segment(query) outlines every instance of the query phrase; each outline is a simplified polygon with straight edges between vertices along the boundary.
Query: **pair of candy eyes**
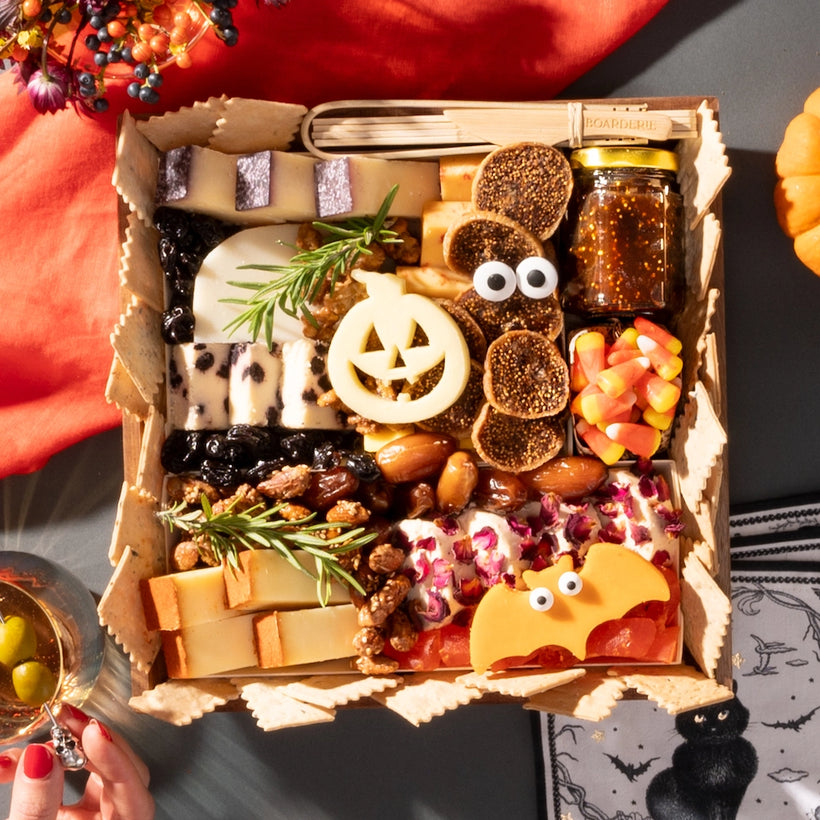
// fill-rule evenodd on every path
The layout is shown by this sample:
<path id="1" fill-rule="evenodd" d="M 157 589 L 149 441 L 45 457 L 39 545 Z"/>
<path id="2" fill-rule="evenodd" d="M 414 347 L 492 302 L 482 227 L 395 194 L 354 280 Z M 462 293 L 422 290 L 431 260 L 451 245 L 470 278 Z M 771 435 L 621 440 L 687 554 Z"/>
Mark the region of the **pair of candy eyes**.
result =
<path id="1" fill-rule="evenodd" d="M 473 286 L 478 295 L 487 301 L 500 302 L 510 297 L 518 288 L 524 296 L 533 299 L 545 299 L 554 292 L 558 283 L 558 274 L 554 265 L 547 259 L 540 257 L 528 257 L 518 264 L 515 270 L 504 262 L 498 261 L 485 262 L 476 269 L 473 278 Z"/>
<path id="2" fill-rule="evenodd" d="M 551 590 L 545 587 L 538 587 L 531 590 L 529 597 L 529 603 L 533 610 L 541 612 L 545 612 L 552 608 L 554 601 L 554 596 Z M 583 587 L 583 582 L 579 575 L 575 572 L 570 571 L 562 574 L 558 580 L 558 589 L 563 595 L 572 597 L 578 595 L 581 591 Z"/>

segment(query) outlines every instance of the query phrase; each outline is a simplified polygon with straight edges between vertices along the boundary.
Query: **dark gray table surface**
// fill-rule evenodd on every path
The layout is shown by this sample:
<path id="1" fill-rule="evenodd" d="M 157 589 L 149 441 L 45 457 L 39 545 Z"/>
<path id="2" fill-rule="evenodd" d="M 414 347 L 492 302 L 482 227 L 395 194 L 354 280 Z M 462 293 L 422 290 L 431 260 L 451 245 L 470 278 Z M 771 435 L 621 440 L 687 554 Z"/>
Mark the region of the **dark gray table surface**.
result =
<path id="1" fill-rule="evenodd" d="M 777 225 L 773 208 L 774 156 L 788 121 L 801 109 L 804 98 L 820 83 L 820 5 L 817 0 L 672 0 L 645 29 L 564 92 L 563 97 L 714 95 L 720 99 L 720 120 L 733 172 L 723 197 L 730 496 L 733 504 L 819 492 L 820 380 L 820 281 L 797 261 Z M 418 730 L 384 709 L 342 711 L 332 724 L 264 734 L 247 714 L 215 714 L 182 729 L 131 713 L 117 700 L 128 693 L 120 658 L 112 651 L 112 665 L 95 700 L 100 713 L 128 736 L 151 767 L 159 817 L 180 820 L 259 818 L 510 818 L 525 820 L 539 816 L 537 720 L 516 706 L 480 705 L 455 711 Z M 106 554 L 122 477 L 121 438 L 117 430 L 94 437 L 54 457 L 41 472 L 0 481 L 0 547 L 30 551 L 59 561 L 82 578 L 93 592 L 101 594 L 111 573 Z M 9 789 L 1 789 L 0 802 L 7 807 Z"/>

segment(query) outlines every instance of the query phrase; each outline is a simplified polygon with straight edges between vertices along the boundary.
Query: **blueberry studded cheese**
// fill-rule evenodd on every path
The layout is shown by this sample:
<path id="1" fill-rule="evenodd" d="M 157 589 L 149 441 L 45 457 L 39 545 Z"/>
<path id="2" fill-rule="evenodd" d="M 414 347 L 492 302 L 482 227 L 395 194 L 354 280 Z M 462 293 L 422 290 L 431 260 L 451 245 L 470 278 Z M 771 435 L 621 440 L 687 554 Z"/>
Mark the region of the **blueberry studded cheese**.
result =
<path id="1" fill-rule="evenodd" d="M 318 406 L 318 397 L 328 391 L 330 386 L 326 368 L 326 346 L 311 340 L 301 339 L 296 341 L 286 342 L 283 346 L 283 370 L 281 386 L 281 397 L 282 405 L 281 426 L 293 429 L 339 429 L 344 426 L 343 420 L 334 408 Z"/>
<path id="2" fill-rule="evenodd" d="M 239 343 L 232 346 L 230 362 L 229 393 L 229 420 L 231 425 L 274 426 L 279 424 L 281 412 L 280 387 L 282 371 L 281 352 L 277 344 L 271 352 L 265 344 L 253 343 Z"/>
<path id="3" fill-rule="evenodd" d="M 229 399 L 228 395 L 231 345 L 222 343 L 188 343 L 169 347 L 167 394 L 168 420 L 171 427 L 177 429 L 198 430 L 227 428 L 229 420 Z"/>

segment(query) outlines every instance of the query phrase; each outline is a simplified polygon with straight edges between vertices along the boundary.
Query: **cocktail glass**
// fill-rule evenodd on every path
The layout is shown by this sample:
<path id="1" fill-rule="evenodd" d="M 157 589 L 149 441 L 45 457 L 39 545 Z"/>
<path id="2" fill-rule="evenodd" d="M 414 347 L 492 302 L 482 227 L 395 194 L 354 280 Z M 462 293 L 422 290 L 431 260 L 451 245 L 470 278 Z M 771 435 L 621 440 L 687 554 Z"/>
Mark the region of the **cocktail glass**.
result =
<path id="1" fill-rule="evenodd" d="M 65 702 L 81 708 L 91 692 L 102 668 L 106 638 L 99 624 L 94 598 L 81 581 L 59 565 L 33 554 L 3 550 L 0 554 L 0 615 L 5 623 L 1 630 L 15 617 L 23 618 L 32 626 L 36 635 L 36 644 L 30 657 L 13 658 L 10 665 L 0 663 L 0 746 L 36 737 L 38 733 L 50 729 L 54 738 L 55 722 L 51 715 L 59 716 L 59 708 Z M 14 667 L 32 661 L 47 668 L 54 679 L 53 694 L 42 704 L 23 702 L 14 687 Z M 46 674 L 38 667 L 33 673 Z"/>

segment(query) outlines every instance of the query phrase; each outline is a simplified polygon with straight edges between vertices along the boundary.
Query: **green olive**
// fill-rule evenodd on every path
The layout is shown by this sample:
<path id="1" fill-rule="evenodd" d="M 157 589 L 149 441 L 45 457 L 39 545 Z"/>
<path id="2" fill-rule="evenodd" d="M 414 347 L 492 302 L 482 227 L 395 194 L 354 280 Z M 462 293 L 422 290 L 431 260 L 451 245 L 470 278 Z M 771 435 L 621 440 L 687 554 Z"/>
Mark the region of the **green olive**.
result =
<path id="1" fill-rule="evenodd" d="M 52 698 L 57 687 L 57 681 L 51 670 L 40 661 L 26 661 L 15 666 L 12 672 L 12 678 L 13 686 L 18 698 L 26 704 L 33 707 L 40 707 Z"/>
<path id="2" fill-rule="evenodd" d="M 0 623 L 0 662 L 9 668 L 20 662 L 34 656 L 37 645 L 37 638 L 31 622 L 19 616 L 11 616 Z"/>

